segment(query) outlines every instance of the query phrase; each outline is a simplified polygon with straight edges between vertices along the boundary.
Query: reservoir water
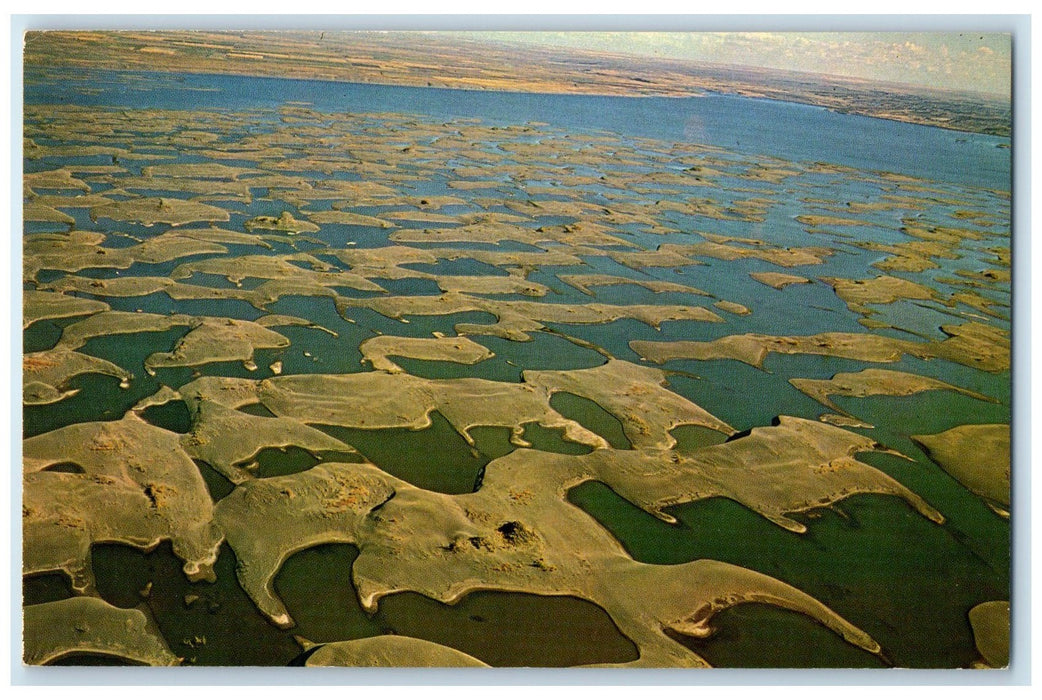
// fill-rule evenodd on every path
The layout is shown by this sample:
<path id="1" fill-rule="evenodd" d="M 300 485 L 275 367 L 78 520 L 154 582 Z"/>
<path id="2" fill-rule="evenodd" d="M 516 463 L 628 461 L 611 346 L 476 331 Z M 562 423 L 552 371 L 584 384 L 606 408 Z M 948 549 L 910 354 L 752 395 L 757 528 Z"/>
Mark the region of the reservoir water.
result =
<path id="1" fill-rule="evenodd" d="M 24 99 L 26 104 L 69 103 L 133 108 L 246 110 L 275 108 L 287 102 L 303 102 L 320 111 L 390 112 L 442 119 L 476 118 L 490 124 L 519 124 L 534 121 L 583 132 L 603 130 L 624 136 L 715 145 L 740 153 L 806 162 L 823 161 L 869 170 L 891 171 L 916 177 L 987 188 L 1008 189 L 1010 178 L 1010 138 L 960 132 L 842 113 L 804 104 L 711 93 L 692 98 L 623 97 L 541 94 L 412 87 L 224 75 L 170 74 L 71 70 L 60 74 L 26 74 Z"/>
<path id="2" fill-rule="evenodd" d="M 1010 422 L 1010 140 L 845 114 L 799 104 L 715 94 L 686 98 L 583 96 L 452 90 L 220 75 L 31 70 L 25 74 L 25 442 L 27 478 L 25 528 L 27 607 L 96 595 L 115 608 L 146 610 L 162 643 L 186 665 L 285 665 L 307 661 L 294 633 L 321 645 L 396 633 L 452 647 L 493 665 L 638 664 L 663 658 L 727 666 L 967 667 L 980 660 L 968 610 L 1009 596 L 1009 508 L 916 438 Z M 786 600 L 759 592 L 712 618 L 716 634 L 689 634 L 705 611 L 748 592 L 737 576 L 685 605 L 669 598 L 668 574 L 702 561 L 725 562 L 788 585 Z M 203 532 L 219 523 L 214 582 L 189 581 L 182 572 L 188 554 L 168 542 L 187 531 Z M 880 644 L 878 653 L 837 633 L 834 618 L 800 613 L 806 594 Z M 140 513 L 120 511 L 106 488 L 125 488 L 146 506 L 149 537 L 131 533 Z M 61 431 L 86 422 L 99 428 L 92 447 L 73 460 Z M 778 416 L 805 421 L 804 434 L 842 430 L 798 447 Z M 167 450 L 114 458 L 143 431 Z M 299 627 L 281 630 L 264 600 L 279 596 Z M 65 656 L 64 663 L 100 663 L 118 652 L 104 647 Z M 97 578 L 95 589 L 73 590 L 74 563 Z M 165 499 L 177 497 L 182 522 L 162 520 Z M 362 590 L 384 596 L 375 612 L 360 605 Z M 228 519 L 241 498 L 253 525 Z M 65 546 L 83 560 L 46 560 Z M 31 643 L 49 639 L 50 630 L 26 629 Z M 254 577 L 277 554 L 267 582 Z"/>

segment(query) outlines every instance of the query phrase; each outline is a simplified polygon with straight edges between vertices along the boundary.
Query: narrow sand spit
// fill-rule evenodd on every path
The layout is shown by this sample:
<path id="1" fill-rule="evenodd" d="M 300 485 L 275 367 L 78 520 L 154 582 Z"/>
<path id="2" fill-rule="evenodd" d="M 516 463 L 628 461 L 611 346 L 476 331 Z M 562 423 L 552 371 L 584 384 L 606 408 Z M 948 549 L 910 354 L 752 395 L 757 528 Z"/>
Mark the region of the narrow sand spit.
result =
<path id="1" fill-rule="evenodd" d="M 233 483 L 237 484 L 254 477 L 251 471 L 257 464 L 251 461 L 265 448 L 300 447 L 312 453 L 327 451 L 358 454 L 354 448 L 292 418 L 282 417 L 272 418 L 252 415 L 223 406 L 217 402 L 201 400 L 188 402 L 193 418 L 193 428 L 180 439 L 181 448 L 191 457 L 205 462 Z"/>
<path id="2" fill-rule="evenodd" d="M 847 416 L 851 415 L 831 401 L 829 397 L 835 395 L 862 397 L 879 395 L 894 396 L 907 396 L 928 390 L 946 390 L 960 393 L 981 400 L 997 403 L 995 399 L 957 386 L 928 377 L 890 370 L 870 368 L 857 373 L 839 373 L 827 380 L 792 378 L 788 382 L 801 391 L 832 410 Z"/>
<path id="3" fill-rule="evenodd" d="M 522 473 L 510 466 L 529 453 L 521 451 L 489 465 L 483 487 L 474 494 L 451 496 L 422 491 L 365 465 L 323 464 L 295 476 L 251 481 L 220 502 L 217 515 L 241 561 L 240 581 L 264 613 L 278 626 L 293 626 L 293 621 L 270 585 L 283 561 L 296 551 L 325 542 L 353 543 L 361 550 L 352 573 L 363 607 L 374 610 L 381 596 L 408 589 L 450 604 L 472 590 L 491 589 L 574 595 L 600 604 L 642 654 L 635 665 L 704 666 L 706 662 L 658 630 L 667 629 L 700 637 L 708 632 L 708 621 L 716 611 L 743 602 L 765 602 L 809 614 L 854 644 L 876 653 L 878 645 L 813 599 L 776 580 L 736 566 L 704 560 L 672 567 L 634 563 L 608 534 L 563 500 L 563 489 L 582 475 L 525 460 Z M 551 477 L 562 486 L 548 493 L 544 486 Z M 276 522 L 278 530 L 256 537 Z"/>
<path id="4" fill-rule="evenodd" d="M 466 337 L 439 336 L 432 338 L 423 338 L 376 336 L 360 343 L 359 349 L 363 356 L 363 361 L 371 363 L 374 369 L 394 373 L 403 372 L 401 368 L 388 358 L 392 356 L 405 357 L 424 360 L 445 361 L 466 364 L 475 364 L 492 357 L 494 353 Z"/>
<path id="5" fill-rule="evenodd" d="M 390 667 L 421 668 L 488 667 L 485 663 L 461 651 L 425 640 L 397 635 L 382 635 L 374 637 L 319 645 L 318 649 L 308 657 L 306 665 L 314 667 L 330 666 L 345 667 Z M 316 646 L 304 643 L 305 651 Z"/>
<path id="6" fill-rule="evenodd" d="M 390 318 L 399 319 L 412 315 L 444 315 L 472 311 L 483 311 L 497 316 L 497 323 L 488 325 L 468 323 L 459 323 L 454 327 L 458 334 L 479 335 L 493 335 L 516 341 L 530 340 L 529 332 L 543 330 L 545 323 L 599 324 L 625 318 L 635 319 L 657 329 L 665 321 L 684 320 L 718 323 L 724 321 L 717 314 L 703 307 L 674 305 L 628 305 L 543 303 L 523 301 L 505 301 L 481 298 L 459 293 L 447 293 L 441 296 L 389 297 L 358 299 L 341 297 L 337 301 L 337 309 L 345 318 L 349 317 L 351 308 L 368 308 Z"/>
<path id="7" fill-rule="evenodd" d="M 749 275 L 754 279 L 762 283 L 777 289 L 781 289 L 791 284 L 809 284 L 812 280 L 800 276 L 777 272 L 754 272 Z"/>
<path id="8" fill-rule="evenodd" d="M 92 314 L 107 310 L 110 306 L 100 301 L 80 298 L 52 292 L 32 290 L 25 290 L 23 294 L 23 327 L 27 328 L 34 323 L 43 320 L 73 317 Z"/>
<path id="9" fill-rule="evenodd" d="M 227 253 L 227 248 L 216 243 L 168 232 L 126 248 L 111 248 L 98 245 L 105 240 L 105 234 L 74 231 L 64 235 L 38 236 L 27 241 L 24 250 L 23 275 L 24 279 L 34 279 L 40 270 L 59 270 L 72 273 L 92 268 L 102 268 L 126 270 L 136 263 L 162 263 L 193 255 Z"/>
<path id="10" fill-rule="evenodd" d="M 656 293 L 673 292 L 687 293 L 702 296 L 711 296 L 706 292 L 688 285 L 660 280 L 636 279 L 616 275 L 600 274 L 557 274 L 560 280 L 574 287 L 583 293 L 595 297 L 591 287 L 632 284 L 642 287 Z"/>
<path id="11" fill-rule="evenodd" d="M 823 333 L 811 336 L 774 336 L 751 334 L 727 336 L 710 341 L 630 341 L 630 347 L 642 357 L 659 364 L 676 359 L 711 360 L 718 359 L 734 359 L 760 368 L 769 353 L 819 355 L 883 363 L 896 362 L 905 354 L 924 359 L 941 358 L 963 365 L 991 372 L 1000 372 L 1009 368 L 1009 335 L 1000 329 L 976 322 L 941 326 L 941 330 L 948 336 L 945 340 L 920 343 L 867 333 Z"/>

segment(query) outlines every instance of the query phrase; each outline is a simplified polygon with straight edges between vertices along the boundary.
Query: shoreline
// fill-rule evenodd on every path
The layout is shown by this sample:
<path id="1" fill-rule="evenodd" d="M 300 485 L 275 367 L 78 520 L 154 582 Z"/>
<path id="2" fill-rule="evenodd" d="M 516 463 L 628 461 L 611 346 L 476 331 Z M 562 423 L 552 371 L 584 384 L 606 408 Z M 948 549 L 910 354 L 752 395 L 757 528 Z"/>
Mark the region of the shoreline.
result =
<path id="1" fill-rule="evenodd" d="M 242 33 L 204 32 L 80 32 L 42 31 L 26 37 L 23 68 L 56 69 L 73 66 L 83 69 L 278 78 L 342 83 L 532 94 L 568 94 L 614 97 L 695 97 L 713 93 L 796 103 L 847 113 L 968 133 L 1011 137 L 1011 104 L 1001 105 L 1001 98 L 934 90 L 830 76 L 725 65 L 646 59 L 584 51 L 545 50 L 472 42 L 457 42 L 421 34 L 409 35 L 409 43 L 398 41 L 399 34 L 377 35 L 361 32 L 329 37 L 321 54 L 311 54 L 327 33 L 315 37 L 297 32 Z M 574 67 L 585 59 L 590 66 L 577 72 Z M 821 86 L 831 87 L 829 95 L 820 95 Z"/>
<path id="2" fill-rule="evenodd" d="M 296 75 L 279 75 L 274 73 L 208 70 L 180 70 L 172 68 L 133 69 L 104 66 L 76 66 L 82 70 L 102 70 L 117 73 L 159 73 L 170 75 L 226 76 L 308 81 L 352 85 L 448 90 L 482 93 L 500 93 L 522 95 L 565 95 L 581 97 L 681 99 L 699 99 L 715 95 L 720 96 L 788 103 L 822 109 L 839 114 L 847 114 L 906 124 L 942 129 L 955 132 L 1011 139 L 1013 134 L 962 127 L 912 116 L 876 114 L 870 111 L 835 107 L 825 103 L 801 100 L 794 97 L 771 97 L 748 90 L 725 91 L 721 89 L 706 89 L 699 92 L 646 92 L 569 90 L 565 89 L 521 90 L 504 87 L 477 87 L 461 85 L 434 85 L 418 80 L 414 83 L 355 80 L 332 77 Z M 58 68 L 53 66 L 40 65 L 35 67 L 45 70 Z"/>

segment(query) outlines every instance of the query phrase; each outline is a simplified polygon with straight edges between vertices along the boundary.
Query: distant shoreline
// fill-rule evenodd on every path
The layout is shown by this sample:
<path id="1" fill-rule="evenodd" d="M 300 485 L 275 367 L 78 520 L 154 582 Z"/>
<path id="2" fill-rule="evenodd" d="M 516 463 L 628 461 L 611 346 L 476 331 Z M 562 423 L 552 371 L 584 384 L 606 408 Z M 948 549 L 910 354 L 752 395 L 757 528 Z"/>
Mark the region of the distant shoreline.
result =
<path id="1" fill-rule="evenodd" d="M 381 85 L 527 93 L 591 95 L 629 97 L 697 97 L 709 93 L 787 101 L 853 114 L 958 131 L 1008 137 L 1011 133 L 1011 105 L 1000 98 L 835 77 L 738 66 L 727 66 L 569 50 L 451 40 L 423 33 L 215 32 L 200 31 L 128 32 L 71 32 L 49 31 L 26 35 L 25 68 L 59 69 L 64 66 L 110 70 L 273 77 Z"/>

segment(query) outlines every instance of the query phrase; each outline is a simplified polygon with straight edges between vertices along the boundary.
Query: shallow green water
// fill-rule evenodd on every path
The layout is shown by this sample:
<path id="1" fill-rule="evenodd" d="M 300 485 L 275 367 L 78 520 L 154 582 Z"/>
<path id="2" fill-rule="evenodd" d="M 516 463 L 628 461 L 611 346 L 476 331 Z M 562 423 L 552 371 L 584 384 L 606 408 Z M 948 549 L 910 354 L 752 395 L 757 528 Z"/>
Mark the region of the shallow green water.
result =
<path id="1" fill-rule="evenodd" d="M 618 663 L 635 660 L 638 656 L 636 646 L 622 635 L 606 613 L 592 603 L 563 596 L 546 597 L 528 594 L 480 592 L 468 595 L 455 606 L 447 606 L 414 593 L 403 593 L 381 600 L 381 617 L 391 624 L 396 633 L 420 637 L 459 649 L 493 666 L 563 667 L 594 663 Z"/>
<path id="2" fill-rule="evenodd" d="M 30 437 L 79 422 L 119 420 L 139 399 L 155 392 L 147 390 L 135 392 L 133 383 L 130 390 L 120 389 L 118 378 L 96 375 L 81 375 L 70 380 L 67 386 L 69 390 L 79 389 L 79 393 L 61 402 L 62 411 L 56 411 L 50 406 L 23 405 L 23 437 Z"/>
<path id="3" fill-rule="evenodd" d="M 33 605 L 66 599 L 74 595 L 69 578 L 63 574 L 42 574 L 24 578 L 22 593 L 24 605 Z"/>
<path id="4" fill-rule="evenodd" d="M 567 392 L 557 392 L 551 396 L 550 405 L 563 416 L 579 423 L 588 429 L 606 439 L 613 449 L 631 449 L 631 445 L 623 430 L 623 426 L 619 420 L 592 400 Z"/>
<path id="5" fill-rule="evenodd" d="M 976 656 L 966 612 L 985 600 L 1004 599 L 1009 595 L 1008 568 L 1008 530 L 998 516 L 975 507 L 954 493 L 942 511 L 953 514 L 943 527 L 924 519 L 897 497 L 853 496 L 834 507 L 795 517 L 810 528 L 801 536 L 778 527 L 737 503 L 723 498 L 714 498 L 668 509 L 680 522 L 670 526 L 626 502 L 601 483 L 589 482 L 570 491 L 569 499 L 605 525 L 637 560 L 664 565 L 709 558 L 739 565 L 776 577 L 809 593 L 876 638 L 893 664 L 904 667 L 948 667 L 968 665 Z M 780 666 L 813 666 L 803 646 L 790 644 L 788 657 L 772 657 Z M 770 621 L 762 632 L 768 640 L 773 634 L 784 640 L 796 632 Z M 743 666 L 742 653 L 724 650 L 721 657 Z M 977 534 L 968 538 L 958 528 L 976 526 Z M 708 654 L 716 642 L 710 640 L 703 645 Z"/>
<path id="6" fill-rule="evenodd" d="M 23 352 L 28 353 L 52 349 L 60 339 L 64 326 L 60 320 L 43 320 L 32 324 L 24 330 L 22 337 Z"/>
<path id="7" fill-rule="evenodd" d="M 218 472 L 205 462 L 201 460 L 193 460 L 203 478 L 211 497 L 215 503 L 229 494 L 234 490 L 234 484 L 224 476 Z"/>
<path id="8" fill-rule="evenodd" d="M 695 640 L 677 635 L 673 638 L 700 655 L 716 668 L 817 668 L 862 669 L 886 668 L 887 664 L 881 659 L 847 643 L 830 630 L 802 614 L 766 605 L 742 604 L 718 613 L 713 619 L 714 634 L 707 640 Z"/>
<path id="9" fill-rule="evenodd" d="M 238 585 L 235 576 L 236 559 L 229 546 L 223 545 L 215 568 L 217 583 L 189 583 L 181 571 L 180 561 L 173 555 L 168 544 L 164 543 L 149 555 L 123 545 L 97 545 L 92 549 L 93 565 L 99 594 L 110 603 L 122 607 L 134 607 L 143 603 L 150 609 L 171 650 L 191 665 L 287 665 L 302 651 L 290 635 L 269 624 Z M 150 582 L 152 585 L 146 597 L 141 594 Z"/>
<path id="10" fill-rule="evenodd" d="M 489 460 L 472 448 L 444 417 L 435 411 L 430 414 L 431 426 L 422 430 L 397 429 L 370 430 L 346 428 L 338 426 L 321 426 L 325 432 L 354 447 L 368 459 L 385 471 L 418 487 L 445 493 L 459 494 L 473 491 L 478 476 Z"/>
<path id="11" fill-rule="evenodd" d="M 184 401 L 172 401 L 165 404 L 150 406 L 141 412 L 141 417 L 148 422 L 158 427 L 178 433 L 188 433 L 192 428 L 191 419 L 187 406 Z"/>
<path id="12" fill-rule="evenodd" d="M 357 462 L 362 460 L 358 455 L 351 453 L 328 451 L 322 451 L 317 454 L 313 454 L 301 448 L 292 446 L 284 448 L 264 448 L 251 460 L 258 465 L 252 472 L 255 478 L 266 478 L 289 475 L 305 471 L 322 462 Z"/>
<path id="13" fill-rule="evenodd" d="M 382 598 L 377 612 L 370 618 L 360 608 L 348 573 L 358 551 L 350 545 L 323 545 L 292 555 L 276 579 L 275 586 L 297 624 L 294 632 L 317 643 L 387 634 L 414 636 L 457 648 L 495 666 L 567 666 L 585 663 L 626 661 L 636 658 L 635 648 L 618 630 L 604 612 L 591 603 L 564 596 L 552 597 L 496 592 L 471 593 L 452 607 L 413 593 L 396 594 Z M 314 595 L 317 590 L 324 592 L 321 597 Z"/>
<path id="14" fill-rule="evenodd" d="M 303 652 L 293 635 L 321 643 L 387 634 L 414 636 L 461 649 L 494 666 L 563 666 L 589 663 L 629 661 L 636 658 L 636 648 L 618 630 L 604 611 L 589 602 L 569 597 L 497 592 L 474 592 L 452 607 L 410 592 L 384 597 L 372 617 L 361 609 L 349 574 L 358 549 L 349 545 L 321 545 L 290 556 L 274 582 L 297 625 L 289 630 L 279 630 L 262 619 L 234 578 L 235 557 L 225 544 L 216 565 L 217 583 L 188 583 L 167 544 L 147 554 L 122 545 L 97 545 L 92 549 L 99 594 L 110 603 L 121 607 L 147 606 L 171 648 L 190 665 L 289 665 Z"/>

